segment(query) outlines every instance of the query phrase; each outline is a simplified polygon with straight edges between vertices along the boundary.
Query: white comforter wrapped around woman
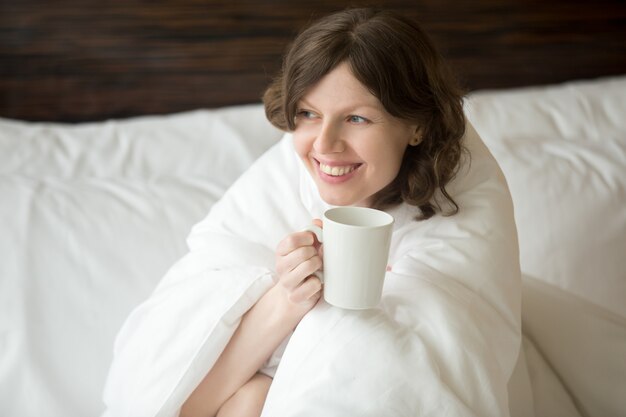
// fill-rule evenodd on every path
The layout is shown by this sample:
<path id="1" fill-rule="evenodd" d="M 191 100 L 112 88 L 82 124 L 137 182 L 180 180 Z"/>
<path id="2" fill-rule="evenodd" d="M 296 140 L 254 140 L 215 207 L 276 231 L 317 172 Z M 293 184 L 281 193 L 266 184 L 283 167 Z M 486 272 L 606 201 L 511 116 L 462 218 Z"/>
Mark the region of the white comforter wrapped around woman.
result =
<path id="1" fill-rule="evenodd" d="M 520 276 L 517 239 L 509 190 L 499 167 L 469 124 L 464 142 L 470 154 L 448 190 L 460 207 L 460 213 L 449 217 L 438 215 L 426 221 L 415 221 L 416 208 L 404 204 L 389 211 L 396 219 L 383 297 L 379 307 L 364 311 L 343 310 L 322 301 L 304 317 L 289 339 L 269 393 L 262 416 L 412 416 L 508 416 L 507 386 L 520 348 Z M 218 358 L 244 314 L 274 283 L 274 249 L 285 235 L 305 228 L 328 207 L 318 196 L 314 183 L 294 152 L 291 136 L 287 136 L 256 162 L 194 228 L 188 239 L 190 252 L 170 269 L 149 299 L 135 309 L 116 338 L 114 359 L 105 391 L 106 417 L 176 416 L 183 403 Z"/>

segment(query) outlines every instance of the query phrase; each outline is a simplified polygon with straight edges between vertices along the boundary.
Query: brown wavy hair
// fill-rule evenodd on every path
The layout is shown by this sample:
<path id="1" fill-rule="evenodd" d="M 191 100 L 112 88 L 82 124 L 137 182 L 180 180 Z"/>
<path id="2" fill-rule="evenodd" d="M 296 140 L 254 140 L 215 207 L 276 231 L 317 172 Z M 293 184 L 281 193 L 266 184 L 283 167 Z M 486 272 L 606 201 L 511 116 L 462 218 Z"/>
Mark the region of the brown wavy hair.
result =
<path id="1" fill-rule="evenodd" d="M 325 17 L 304 29 L 294 40 L 284 58 L 281 70 L 265 92 L 263 99 L 268 120 L 282 130 L 293 131 L 299 102 L 313 85 L 342 62 L 348 62 L 354 75 L 382 104 L 389 114 L 417 125 L 421 128 L 422 139 L 418 146 L 407 146 L 398 175 L 392 182 L 373 196 L 373 208 L 384 209 L 392 207 L 403 202 L 419 207 L 421 214 L 416 218 L 426 219 L 444 210 L 436 195 L 437 189 L 450 205 L 444 214 L 451 215 L 458 212 L 459 207 L 444 187 L 455 175 L 463 152 L 462 139 L 465 129 L 465 119 L 463 111 L 463 96 L 456 81 L 431 41 L 417 23 L 401 15 L 389 11 L 366 9 L 348 9 Z"/>

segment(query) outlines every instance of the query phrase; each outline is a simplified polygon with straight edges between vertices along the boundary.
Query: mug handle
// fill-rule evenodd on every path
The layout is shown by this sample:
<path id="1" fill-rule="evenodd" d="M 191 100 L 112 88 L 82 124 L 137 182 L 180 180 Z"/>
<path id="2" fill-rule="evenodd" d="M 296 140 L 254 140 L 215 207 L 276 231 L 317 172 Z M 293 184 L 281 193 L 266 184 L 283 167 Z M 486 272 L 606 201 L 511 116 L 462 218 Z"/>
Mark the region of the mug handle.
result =
<path id="1" fill-rule="evenodd" d="M 307 227 L 302 231 L 308 231 L 313 232 L 316 236 L 317 240 L 321 243 L 323 243 L 323 229 L 320 227 L 316 225 L 311 225 Z M 312 274 L 319 278 L 322 283 L 324 282 L 323 276 L 323 272 L 319 270 L 315 272 Z"/>

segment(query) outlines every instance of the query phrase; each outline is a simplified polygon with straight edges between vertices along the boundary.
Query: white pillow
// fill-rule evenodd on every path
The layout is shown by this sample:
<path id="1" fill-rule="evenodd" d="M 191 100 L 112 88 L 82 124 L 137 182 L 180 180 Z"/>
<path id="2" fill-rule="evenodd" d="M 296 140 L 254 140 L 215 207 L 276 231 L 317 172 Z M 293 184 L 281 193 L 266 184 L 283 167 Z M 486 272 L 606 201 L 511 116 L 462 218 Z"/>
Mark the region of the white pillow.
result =
<path id="1" fill-rule="evenodd" d="M 36 416 L 63 417 L 95 416 L 102 412 L 102 388 L 111 362 L 114 336 L 133 307 L 148 296 L 169 267 L 186 252 L 185 240 L 192 226 L 205 216 L 211 206 L 231 183 L 267 148 L 283 135 L 266 122 L 261 104 L 170 115 L 75 125 L 28 123 L 0 119 L 0 352 L 0 416 Z"/>
<path id="2" fill-rule="evenodd" d="M 523 311 L 524 329 L 550 363 L 585 413 L 591 416 L 618 415 L 626 409 L 626 263 L 626 116 L 626 76 L 552 86 L 473 94 L 467 102 L 468 115 L 503 169 L 512 193 L 520 242 L 522 271 L 527 275 Z"/>

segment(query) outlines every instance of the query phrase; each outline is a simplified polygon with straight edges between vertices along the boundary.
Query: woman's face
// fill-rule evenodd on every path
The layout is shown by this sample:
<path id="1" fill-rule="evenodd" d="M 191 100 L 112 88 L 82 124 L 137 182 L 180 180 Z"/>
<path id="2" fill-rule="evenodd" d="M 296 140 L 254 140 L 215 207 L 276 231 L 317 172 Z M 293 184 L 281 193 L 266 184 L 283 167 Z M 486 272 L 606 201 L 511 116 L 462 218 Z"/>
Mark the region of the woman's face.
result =
<path id="1" fill-rule="evenodd" d="M 387 113 L 380 101 L 353 76 L 348 63 L 342 63 L 330 72 L 308 91 L 298 105 L 294 142 L 296 151 L 313 177 L 321 196 L 328 204 L 340 206 L 350 205 L 370 207 L 372 196 L 389 184 L 398 174 L 406 147 L 416 135 L 417 125 L 412 125 Z"/>

